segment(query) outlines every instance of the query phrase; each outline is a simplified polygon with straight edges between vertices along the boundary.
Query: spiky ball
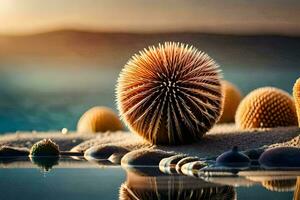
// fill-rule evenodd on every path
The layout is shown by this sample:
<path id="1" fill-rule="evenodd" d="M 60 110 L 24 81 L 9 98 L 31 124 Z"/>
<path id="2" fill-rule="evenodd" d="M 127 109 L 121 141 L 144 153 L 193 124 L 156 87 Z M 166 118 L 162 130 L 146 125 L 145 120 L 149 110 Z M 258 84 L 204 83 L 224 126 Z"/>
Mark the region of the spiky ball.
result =
<path id="1" fill-rule="evenodd" d="M 283 126 L 293 126 L 297 125 L 297 117 L 294 102 L 290 95 L 284 91 L 273 87 L 265 87 L 254 90 L 250 93 L 243 99 L 238 108 L 236 114 L 235 120 L 238 127 L 242 129 L 261 128 L 267 128 Z"/>
<path id="2" fill-rule="evenodd" d="M 77 126 L 77 130 L 78 132 L 87 133 L 95 133 L 100 132 L 113 131 L 122 130 L 123 128 L 122 124 L 120 120 L 116 114 L 109 108 L 105 107 L 94 107 L 85 112 L 79 120 Z"/>
<path id="3" fill-rule="evenodd" d="M 298 124 L 300 128 L 300 78 L 298 78 L 294 85 L 293 90 L 293 95 L 295 102 L 296 108 L 298 119 Z"/>
<path id="4" fill-rule="evenodd" d="M 228 81 L 224 80 L 221 81 L 223 97 L 223 102 L 222 113 L 218 123 L 225 123 L 234 122 L 235 116 L 236 111 L 239 104 L 242 98 L 241 92 L 240 91 L 237 86 L 236 86 Z"/>
<path id="5" fill-rule="evenodd" d="M 30 152 L 30 156 L 59 156 L 60 153 L 58 145 L 54 143 L 51 139 L 44 139 L 36 143 L 31 147 Z"/>
<path id="6" fill-rule="evenodd" d="M 139 52 L 139 55 L 135 55 L 129 60 L 120 74 L 116 90 L 118 107 L 121 116 L 130 130 L 138 134 L 148 141 L 155 144 L 181 144 L 194 142 L 198 140 L 213 126 L 220 116 L 222 100 L 220 77 L 218 66 L 206 53 L 199 51 L 194 47 L 178 43 L 167 42 L 157 47 L 152 46 Z"/>

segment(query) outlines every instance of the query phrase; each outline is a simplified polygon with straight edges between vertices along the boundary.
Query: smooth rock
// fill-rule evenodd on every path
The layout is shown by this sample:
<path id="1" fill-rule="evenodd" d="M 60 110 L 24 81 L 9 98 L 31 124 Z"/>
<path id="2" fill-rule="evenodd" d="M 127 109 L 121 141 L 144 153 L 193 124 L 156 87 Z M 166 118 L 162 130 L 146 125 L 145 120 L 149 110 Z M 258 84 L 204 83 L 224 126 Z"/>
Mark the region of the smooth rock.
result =
<path id="1" fill-rule="evenodd" d="M 238 151 L 238 149 L 235 145 L 232 150 L 225 152 L 216 158 L 216 165 L 218 166 L 231 167 L 235 168 L 236 167 L 240 168 L 241 167 L 246 167 L 250 165 L 250 160 L 248 156 Z"/>
<path id="2" fill-rule="evenodd" d="M 244 151 L 242 151 L 242 153 L 249 157 L 251 160 L 258 160 L 261 155 L 265 150 L 264 148 L 258 148 L 256 149 L 252 149 Z"/>
<path id="3" fill-rule="evenodd" d="M 194 161 L 198 161 L 201 160 L 197 157 L 186 157 L 182 159 L 177 163 L 175 168 L 176 168 L 177 173 L 182 173 L 181 170 L 181 168 L 184 164 L 189 163 Z"/>
<path id="4" fill-rule="evenodd" d="M 3 146 L 1 147 L 0 148 L 0 157 L 13 157 L 24 156 L 28 156 L 29 154 L 29 149 L 25 148 L 21 148 L 8 146 Z"/>
<path id="5" fill-rule="evenodd" d="M 300 168 L 300 148 L 292 147 L 280 147 L 276 148 L 270 149 L 264 152 L 259 159 L 259 163 L 264 167 L 269 168 Z"/>
<path id="6" fill-rule="evenodd" d="M 100 145 L 98 146 L 94 146 L 90 148 L 85 151 L 84 156 L 87 160 L 100 159 L 107 159 L 113 154 L 123 154 L 123 155 L 129 152 L 129 150 L 125 148 L 113 145 Z"/>
<path id="7" fill-rule="evenodd" d="M 140 150 L 135 150 L 128 153 L 122 158 L 121 163 L 122 166 L 158 166 L 161 160 L 167 157 L 174 155 L 175 154 L 159 150 L 151 149 L 138 149 Z"/>
<path id="8" fill-rule="evenodd" d="M 177 173 L 176 170 L 176 164 L 182 159 L 188 156 L 183 154 L 179 154 L 177 155 L 176 155 L 162 159 L 159 164 L 159 168 L 161 172 L 169 174 L 172 174 Z"/>
<path id="9" fill-rule="evenodd" d="M 108 159 L 109 161 L 115 164 L 121 164 L 121 160 L 125 154 L 121 153 L 115 153 L 111 155 Z"/>
<path id="10" fill-rule="evenodd" d="M 181 172 L 185 175 L 192 176 L 196 176 L 198 175 L 198 171 L 203 168 L 207 166 L 207 163 L 203 161 L 192 161 L 194 162 L 190 162 L 185 164 L 181 167 Z"/>

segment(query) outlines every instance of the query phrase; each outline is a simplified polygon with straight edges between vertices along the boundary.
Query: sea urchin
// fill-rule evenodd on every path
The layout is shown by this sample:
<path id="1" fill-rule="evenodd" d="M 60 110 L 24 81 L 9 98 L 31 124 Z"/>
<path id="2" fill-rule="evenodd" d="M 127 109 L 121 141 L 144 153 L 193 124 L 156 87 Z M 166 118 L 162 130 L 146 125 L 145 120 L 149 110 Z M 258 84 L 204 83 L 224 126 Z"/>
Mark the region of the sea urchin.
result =
<path id="1" fill-rule="evenodd" d="M 297 117 L 294 102 L 290 95 L 286 92 L 282 90 L 272 87 L 262 87 L 264 88 L 259 88 L 249 93 L 241 102 L 237 110 L 235 120 L 238 127 L 242 129 L 259 128 L 269 128 L 283 126 L 293 126 L 297 125 Z"/>
<path id="2" fill-rule="evenodd" d="M 222 87 L 223 99 L 223 107 L 221 116 L 218 122 L 219 123 L 225 123 L 234 122 L 235 116 L 236 111 L 239 104 L 242 98 L 241 92 L 240 91 L 237 86 L 236 86 L 230 82 L 225 80 L 222 80 L 221 83 Z"/>
<path id="3" fill-rule="evenodd" d="M 293 90 L 293 95 L 296 107 L 296 109 L 298 117 L 298 124 L 300 128 L 300 78 L 298 78 L 294 85 Z"/>
<path id="4" fill-rule="evenodd" d="M 79 120 L 77 124 L 77 131 L 83 133 L 94 133 L 110 131 L 115 131 L 122 130 L 123 126 L 120 120 L 116 114 L 109 108 L 101 106 L 97 106 L 90 109 L 83 114 Z"/>
<path id="5" fill-rule="evenodd" d="M 44 139 L 36 143 L 32 146 L 30 150 L 30 154 L 28 154 L 32 157 L 37 156 L 59 156 L 60 152 L 58 145 L 55 143 L 50 139 Z"/>
<path id="6" fill-rule="evenodd" d="M 138 134 L 148 141 L 155 144 L 181 144 L 194 142 L 198 140 L 213 126 L 220 116 L 222 100 L 220 77 L 218 66 L 206 53 L 199 51 L 194 47 L 178 43 L 167 42 L 162 45 L 150 47 L 133 56 L 127 63 L 120 74 L 116 90 L 118 107 L 121 116 L 130 130 Z"/>

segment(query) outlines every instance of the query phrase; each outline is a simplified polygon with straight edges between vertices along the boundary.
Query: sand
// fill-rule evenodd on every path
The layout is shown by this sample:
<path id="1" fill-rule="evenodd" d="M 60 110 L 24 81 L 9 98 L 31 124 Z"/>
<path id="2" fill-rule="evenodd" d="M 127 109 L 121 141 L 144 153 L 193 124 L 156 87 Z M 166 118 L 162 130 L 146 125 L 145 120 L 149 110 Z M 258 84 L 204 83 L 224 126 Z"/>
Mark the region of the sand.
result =
<path id="1" fill-rule="evenodd" d="M 179 153 L 184 153 L 193 156 L 205 157 L 210 156 L 215 156 L 225 151 L 230 149 L 234 146 L 238 146 L 240 150 L 244 150 L 262 147 L 263 146 L 277 146 L 281 144 L 290 145 L 292 140 L 299 137 L 300 131 L 300 127 L 282 127 L 278 128 L 256 129 L 246 131 L 237 129 L 234 124 L 221 124 L 216 126 L 204 136 L 202 140 L 193 144 L 177 146 L 165 146 L 151 145 L 138 136 L 132 133 L 120 131 L 116 132 L 109 132 L 94 134 L 91 133 L 81 134 L 75 132 L 71 132 L 65 135 L 59 132 L 37 132 L 33 133 L 29 132 L 24 132 L 5 134 L 0 137 L 0 146 L 5 145 L 30 148 L 34 143 L 44 138 L 49 138 L 56 142 L 62 151 L 84 151 L 93 145 L 108 144 L 118 145 L 133 150 L 143 148 L 150 148 Z"/>

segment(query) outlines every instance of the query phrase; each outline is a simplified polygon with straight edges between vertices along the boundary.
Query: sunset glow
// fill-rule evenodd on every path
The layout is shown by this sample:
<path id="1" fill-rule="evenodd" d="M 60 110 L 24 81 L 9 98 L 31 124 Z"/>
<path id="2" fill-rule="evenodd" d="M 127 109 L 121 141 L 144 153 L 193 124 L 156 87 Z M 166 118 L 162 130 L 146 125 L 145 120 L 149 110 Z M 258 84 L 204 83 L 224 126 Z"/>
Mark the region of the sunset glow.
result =
<path id="1" fill-rule="evenodd" d="M 236 1 L 232 0 L 224 2 L 215 0 L 206 2 L 194 1 L 187 2 L 183 0 L 176 1 L 168 0 L 164 1 L 156 0 L 151 1 L 129 0 L 122 1 L 112 0 L 78 0 L 70 1 L 48 0 L 41 1 L 35 0 L 0 0 L 0 34 L 19 34 L 41 32 L 49 30 L 62 29 L 90 29 L 100 31 L 158 32 L 171 31 L 194 31 L 218 33 L 269 33 L 293 35 L 300 35 L 300 25 L 298 20 L 300 17 L 298 10 L 300 3 L 292 0 L 288 1 L 281 0 L 273 1 L 266 0 L 262 1 Z"/>

